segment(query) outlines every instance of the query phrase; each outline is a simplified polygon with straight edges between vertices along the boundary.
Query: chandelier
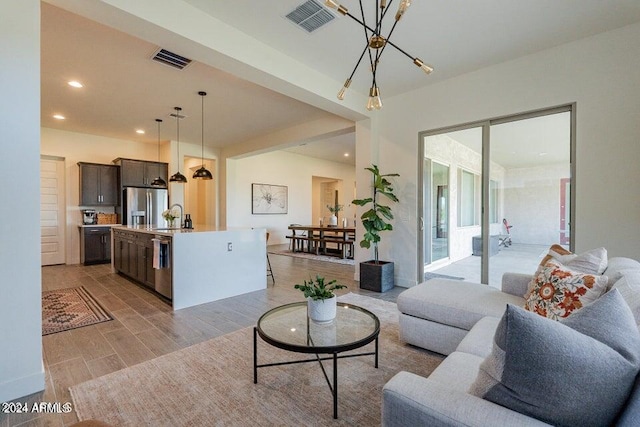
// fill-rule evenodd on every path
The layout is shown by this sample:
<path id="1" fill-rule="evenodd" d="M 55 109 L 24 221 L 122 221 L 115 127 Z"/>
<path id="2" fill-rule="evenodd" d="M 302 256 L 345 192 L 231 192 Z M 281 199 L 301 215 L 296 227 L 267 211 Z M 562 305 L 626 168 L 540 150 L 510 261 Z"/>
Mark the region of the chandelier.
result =
<path id="1" fill-rule="evenodd" d="M 397 24 L 411 4 L 411 0 L 401 0 L 395 15 L 395 20 L 389 32 L 386 37 L 382 35 L 382 27 L 383 21 L 393 1 L 394 0 L 376 0 L 375 26 L 373 28 L 367 24 L 362 3 L 362 0 L 359 0 L 361 19 L 349 13 L 348 9 L 333 0 L 326 0 L 325 5 L 336 10 L 343 15 L 348 16 L 363 27 L 365 36 L 366 44 L 351 74 L 338 94 L 338 99 L 343 100 L 346 92 L 356 71 L 368 51 L 369 62 L 372 74 L 372 83 L 369 92 L 369 98 L 366 108 L 370 111 L 374 109 L 380 109 L 382 106 L 382 101 L 380 97 L 380 91 L 376 79 L 376 71 L 382 55 L 388 44 L 412 60 L 415 65 L 419 67 L 428 75 L 433 71 L 432 67 L 426 64 L 418 58 L 411 55 L 389 40 Z"/>

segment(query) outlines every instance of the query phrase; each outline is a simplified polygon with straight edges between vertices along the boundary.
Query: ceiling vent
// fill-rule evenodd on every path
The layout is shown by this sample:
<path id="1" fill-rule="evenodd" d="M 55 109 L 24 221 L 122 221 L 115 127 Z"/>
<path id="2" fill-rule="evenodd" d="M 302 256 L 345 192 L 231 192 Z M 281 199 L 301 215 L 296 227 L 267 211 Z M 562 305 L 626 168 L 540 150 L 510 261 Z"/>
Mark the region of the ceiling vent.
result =
<path id="1" fill-rule="evenodd" d="M 164 49 L 159 48 L 152 57 L 153 60 L 172 67 L 181 70 L 188 66 L 191 62 L 193 61 L 189 59 Z"/>
<path id="2" fill-rule="evenodd" d="M 286 15 L 286 18 L 309 33 L 314 31 L 333 20 L 335 16 L 315 0 L 308 0 L 294 9 L 293 11 Z"/>

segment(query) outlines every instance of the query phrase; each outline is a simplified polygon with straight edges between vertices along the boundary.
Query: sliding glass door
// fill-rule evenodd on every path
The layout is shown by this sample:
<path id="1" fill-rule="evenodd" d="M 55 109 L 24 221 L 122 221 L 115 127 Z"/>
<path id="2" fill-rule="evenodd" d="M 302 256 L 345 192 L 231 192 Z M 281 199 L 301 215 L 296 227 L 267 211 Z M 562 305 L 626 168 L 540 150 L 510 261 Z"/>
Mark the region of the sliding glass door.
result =
<path id="1" fill-rule="evenodd" d="M 575 217 L 572 200 L 573 166 L 571 160 L 575 147 L 573 105 L 490 120 L 463 126 L 422 133 L 420 151 L 421 197 L 419 201 L 422 229 L 419 238 L 420 257 L 419 280 L 441 275 L 478 282 L 500 287 L 502 274 L 507 271 L 532 274 L 551 244 L 558 243 L 571 249 L 573 236 L 571 218 Z"/>
<path id="2" fill-rule="evenodd" d="M 482 127 L 472 127 L 466 129 L 454 130 L 425 136 L 423 143 L 423 207 L 422 211 L 424 243 L 423 272 L 425 279 L 436 275 L 443 276 L 462 277 L 468 280 L 480 280 L 480 259 L 470 258 L 473 254 L 473 242 L 479 243 L 481 234 L 481 195 L 482 173 Z M 452 260 L 466 259 L 465 263 L 460 262 L 452 266 Z"/>
<path id="3" fill-rule="evenodd" d="M 441 260 L 446 260 L 449 256 L 449 208 L 450 204 L 449 193 L 449 166 L 430 159 L 424 159 L 424 165 L 426 172 L 425 177 L 427 181 L 424 185 L 428 208 L 425 212 L 425 216 L 429 215 L 427 220 L 428 226 L 423 228 L 425 235 L 425 241 L 428 242 L 428 247 L 424 254 L 424 263 L 429 264 Z"/>

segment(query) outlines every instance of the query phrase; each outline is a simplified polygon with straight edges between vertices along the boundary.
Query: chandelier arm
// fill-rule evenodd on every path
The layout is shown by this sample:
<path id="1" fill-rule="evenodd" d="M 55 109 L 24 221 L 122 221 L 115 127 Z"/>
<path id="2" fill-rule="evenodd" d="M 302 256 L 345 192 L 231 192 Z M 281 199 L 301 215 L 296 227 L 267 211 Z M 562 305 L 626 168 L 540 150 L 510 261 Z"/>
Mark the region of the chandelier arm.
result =
<path id="1" fill-rule="evenodd" d="M 349 75 L 349 79 L 350 81 L 353 77 L 362 60 L 364 56 L 364 55 L 368 49 L 368 43 L 367 45 L 366 43 L 365 48 L 359 58 L 350 76 Z"/>
<path id="2" fill-rule="evenodd" d="M 375 33 L 375 31 L 370 27 L 363 22 L 358 18 L 353 15 L 349 12 L 347 10 L 346 15 L 347 16 L 348 16 L 355 21 L 370 31 Z M 415 60 L 415 58 L 399 47 L 394 43 L 387 40 L 388 45 L 389 44 L 399 51 L 412 60 Z"/>
<path id="3" fill-rule="evenodd" d="M 368 47 L 369 41 L 369 35 L 367 32 L 367 28 L 366 23 L 363 6 L 362 1 L 363 0 L 359 0 L 359 3 L 362 19 L 365 24 L 366 25 L 362 25 L 365 37 L 365 42 Z M 370 48 L 369 51 L 369 59 L 371 68 L 373 71 L 374 65 L 374 64 Z M 358 62 L 358 66 L 362 58 L 362 55 L 359 61 Z M 367 49 L 365 46 L 365 50 Z M 364 56 L 364 51 L 363 54 Z M 357 64 L 356 67 L 357 69 Z"/>
<path id="4" fill-rule="evenodd" d="M 367 32 L 368 27 L 365 22 L 367 22 L 364 16 L 364 8 L 362 5 L 362 0 L 359 0 L 360 6 L 360 15 L 362 16 L 362 20 L 365 24 L 361 27 L 364 32 L 364 41 L 367 45 L 368 47 L 369 43 L 369 35 Z M 371 55 L 371 49 L 369 49 L 369 65 L 373 71 L 374 65 L 373 58 Z M 360 60 L 362 60 L 362 57 L 360 57 Z M 358 61 L 358 64 L 360 64 L 360 61 Z M 365 46 L 365 50 L 367 49 Z M 358 67 L 356 64 L 356 68 Z M 374 32 L 372 35 L 375 34 Z M 363 54 L 364 56 L 364 51 Z M 353 78 L 353 73 L 352 76 Z"/>
<path id="5" fill-rule="evenodd" d="M 379 21 L 377 25 L 378 29 L 378 36 L 382 31 L 382 23 L 386 15 L 386 14 L 393 2 L 393 0 L 389 0 L 388 4 L 387 4 L 382 13 L 380 17 Z"/>
<path id="6" fill-rule="evenodd" d="M 399 21 L 394 21 L 394 23 L 389 33 L 386 38 L 386 42 L 382 48 L 380 50 L 378 57 L 381 57 L 387 45 L 393 43 L 389 42 L 389 41 L 394 30 L 396 26 Z M 413 59 L 415 58 L 410 58 Z"/>

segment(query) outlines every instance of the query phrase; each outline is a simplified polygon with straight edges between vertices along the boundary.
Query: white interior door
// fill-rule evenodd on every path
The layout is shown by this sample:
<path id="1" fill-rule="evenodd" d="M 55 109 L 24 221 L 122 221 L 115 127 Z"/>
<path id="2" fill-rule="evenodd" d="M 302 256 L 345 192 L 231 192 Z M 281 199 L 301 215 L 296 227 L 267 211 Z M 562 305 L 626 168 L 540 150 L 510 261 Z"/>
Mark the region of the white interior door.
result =
<path id="1" fill-rule="evenodd" d="M 41 265 L 65 264 L 65 238 L 66 218 L 65 195 L 65 174 L 64 159 L 41 158 Z"/>

